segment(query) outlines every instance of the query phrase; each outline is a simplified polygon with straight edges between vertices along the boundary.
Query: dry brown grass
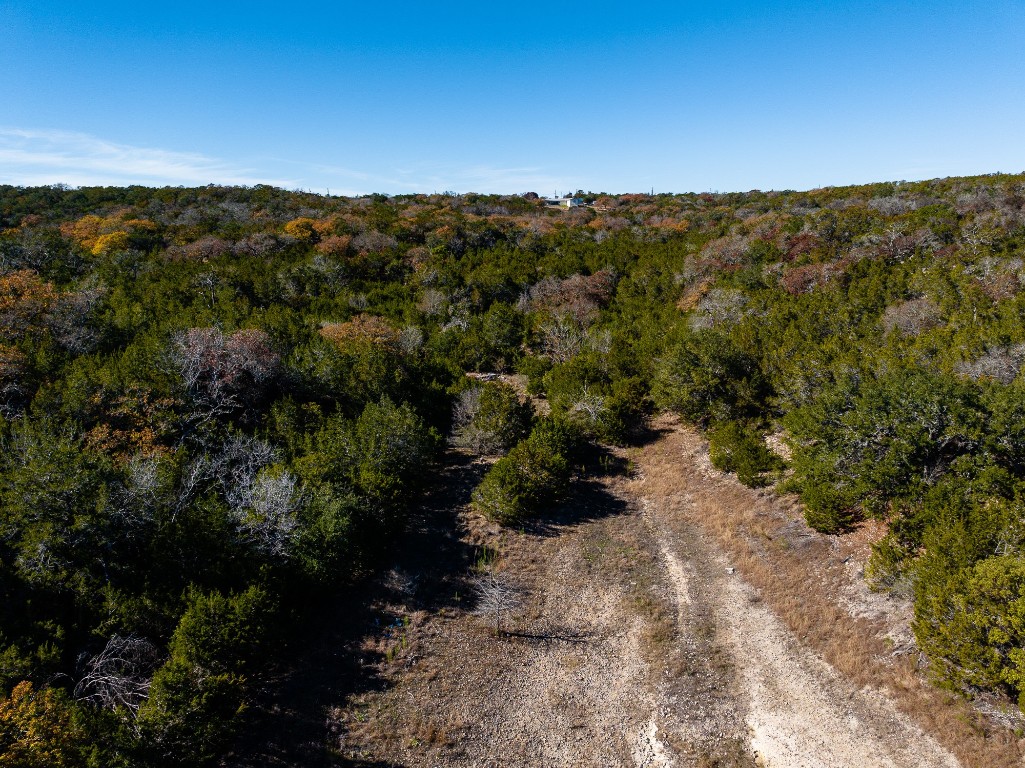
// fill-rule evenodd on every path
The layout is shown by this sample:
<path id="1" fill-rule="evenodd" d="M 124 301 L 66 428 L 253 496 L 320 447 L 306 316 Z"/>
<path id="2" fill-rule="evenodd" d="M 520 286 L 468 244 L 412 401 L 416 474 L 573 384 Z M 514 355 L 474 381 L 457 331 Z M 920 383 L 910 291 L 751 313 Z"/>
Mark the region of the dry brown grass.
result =
<path id="1" fill-rule="evenodd" d="M 695 308 L 703 297 L 707 294 L 715 280 L 706 279 L 687 289 L 678 301 L 676 306 L 680 310 L 685 312 Z"/>
<path id="2" fill-rule="evenodd" d="M 617 583 L 624 593 L 623 608 L 626 614 L 640 620 L 639 651 L 643 659 L 654 669 L 673 664 L 673 644 L 677 631 L 672 602 L 667 595 L 661 594 L 662 567 L 653 554 L 655 549 L 644 529 L 633 517 L 616 517 L 588 528 L 581 537 L 578 550 L 582 564 L 568 574 L 567 583 L 579 590 L 586 579 L 597 579 L 607 583 Z"/>
<path id="3" fill-rule="evenodd" d="M 917 659 L 906 656 L 894 657 L 883 635 L 883 623 L 853 616 L 838 603 L 847 579 L 843 558 L 865 555 L 865 535 L 833 538 L 807 532 L 794 541 L 794 520 L 801 516 L 792 499 L 781 499 L 746 488 L 731 478 L 695 475 L 680 477 L 678 456 L 704 450 L 700 436 L 678 428 L 644 452 L 645 493 L 661 496 L 707 533 L 722 547 L 742 576 L 758 590 L 765 601 L 801 641 L 818 652 L 835 669 L 861 687 L 884 690 L 900 709 L 969 768 L 1009 768 L 1021 766 L 1025 743 L 1008 730 L 988 722 L 966 702 L 932 686 L 917 667 Z M 682 489 L 697 503 L 698 514 L 680 502 Z"/>

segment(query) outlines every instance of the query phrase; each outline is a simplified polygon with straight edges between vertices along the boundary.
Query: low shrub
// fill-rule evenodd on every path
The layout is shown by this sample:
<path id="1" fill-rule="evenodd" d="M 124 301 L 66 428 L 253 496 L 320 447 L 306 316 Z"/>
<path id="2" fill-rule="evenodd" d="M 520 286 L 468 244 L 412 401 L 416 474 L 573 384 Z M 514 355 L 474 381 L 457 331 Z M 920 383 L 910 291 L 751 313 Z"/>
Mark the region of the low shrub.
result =
<path id="1" fill-rule="evenodd" d="M 783 467 L 782 460 L 767 447 L 760 433 L 741 423 L 730 421 L 715 427 L 709 434 L 710 456 L 713 465 L 721 471 L 734 472 L 742 483 L 750 487 L 758 487 L 767 484 L 765 474 Z"/>
<path id="2" fill-rule="evenodd" d="M 529 404 L 520 402 L 518 394 L 510 385 L 499 382 L 488 382 L 463 391 L 457 400 L 453 420 L 453 444 L 481 455 L 502 453 L 513 447 L 531 428 L 532 413 Z"/>
<path id="3" fill-rule="evenodd" d="M 921 596 L 916 606 L 915 633 L 919 643 L 945 681 L 960 689 L 1002 690 L 1017 697 L 1020 707 L 1025 707 L 1025 571 L 1025 565 L 1017 554 L 986 558 L 950 579 L 946 587 Z"/>
<path id="4" fill-rule="evenodd" d="M 547 419 L 540 422 L 527 438 L 518 443 L 508 454 L 493 465 L 472 497 L 478 510 L 488 518 L 503 525 L 515 524 L 536 513 L 546 504 L 555 501 L 565 493 L 569 479 L 570 457 L 574 451 L 575 441 L 571 429 L 561 422 Z"/>

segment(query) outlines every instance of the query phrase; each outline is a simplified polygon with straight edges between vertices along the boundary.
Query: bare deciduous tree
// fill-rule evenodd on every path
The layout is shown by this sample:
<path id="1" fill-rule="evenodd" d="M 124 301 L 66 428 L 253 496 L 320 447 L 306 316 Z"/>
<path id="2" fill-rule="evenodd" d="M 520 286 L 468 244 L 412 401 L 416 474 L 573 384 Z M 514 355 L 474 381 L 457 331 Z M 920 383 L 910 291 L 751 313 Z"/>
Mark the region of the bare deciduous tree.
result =
<path id="1" fill-rule="evenodd" d="M 960 239 L 963 247 L 972 257 L 977 257 L 992 246 L 997 236 L 996 232 L 977 223 L 962 227 Z"/>
<path id="2" fill-rule="evenodd" d="M 287 471 L 274 472 L 262 472 L 254 478 L 244 493 L 244 503 L 232 508 L 232 516 L 243 536 L 259 550 L 270 556 L 284 558 L 288 556 L 298 528 L 298 521 L 295 514 L 301 503 L 301 494 L 296 477 Z"/>
<path id="3" fill-rule="evenodd" d="M 613 347 L 613 342 L 611 330 L 605 328 L 599 329 L 593 328 L 588 331 L 586 341 L 590 349 L 602 356 L 602 361 L 604 364 L 604 357 L 610 354 Z"/>
<path id="4" fill-rule="evenodd" d="M 112 520 L 116 520 L 120 534 L 129 540 L 143 536 L 156 517 L 156 511 L 161 499 L 161 483 L 158 459 L 139 454 L 130 459 L 127 469 L 127 477 L 123 485 L 113 487 L 106 500 L 105 510 Z"/>
<path id="5" fill-rule="evenodd" d="M 593 424 L 599 422 L 606 414 L 608 410 L 606 406 L 606 398 L 600 394 L 590 391 L 588 385 L 585 383 L 579 396 L 570 409 L 570 413 L 580 414 Z"/>
<path id="6" fill-rule="evenodd" d="M 244 435 L 235 435 L 228 439 L 216 453 L 199 455 L 184 469 L 178 492 L 177 508 L 182 509 L 190 503 L 199 489 L 206 483 L 216 480 L 220 485 L 226 500 L 232 508 L 243 506 L 250 486 L 260 470 L 277 459 L 274 449 L 266 442 Z"/>
<path id="7" fill-rule="evenodd" d="M 193 328 L 175 335 L 169 357 L 190 396 L 200 420 L 208 420 L 236 410 L 247 401 L 259 396 L 277 372 L 279 357 L 271 348 L 268 334 L 256 329 L 244 329 L 226 337 L 219 328 Z"/>
<path id="8" fill-rule="evenodd" d="M 442 316 L 445 312 L 448 305 L 448 298 L 446 294 L 439 290 L 434 288 L 426 288 L 420 298 L 417 305 L 418 309 L 425 314 L 429 316 Z"/>
<path id="9" fill-rule="evenodd" d="M 101 653 L 89 659 L 85 666 L 85 673 L 75 686 L 74 693 L 75 698 L 108 709 L 124 708 L 134 716 L 148 695 L 152 673 L 159 662 L 159 655 L 156 648 L 146 639 L 132 635 L 125 636 L 113 635 Z"/>
<path id="10" fill-rule="evenodd" d="M 472 425 L 480 409 L 480 403 L 481 387 L 475 386 L 461 392 L 456 399 L 453 410 L 453 442 L 457 445 L 479 452 L 480 447 L 477 435 L 472 432 Z"/>
<path id="11" fill-rule="evenodd" d="M 221 486 L 226 500 L 231 507 L 243 506 L 247 498 L 248 490 L 259 471 L 276 459 L 276 454 L 272 446 L 264 441 L 244 435 L 234 435 L 224 442 L 219 451 L 211 455 L 204 455 L 196 459 L 186 470 L 182 488 L 189 488 L 209 480 L 217 480 Z"/>
<path id="12" fill-rule="evenodd" d="M 241 539 L 265 554 L 275 557 L 288 557 L 298 529 L 296 514 L 303 502 L 303 492 L 296 477 L 289 472 L 270 466 L 279 458 L 272 446 L 266 442 L 244 435 L 236 435 L 226 441 L 218 452 L 200 456 L 190 463 L 183 472 L 176 505 L 176 514 L 189 505 L 202 487 L 211 482 L 218 484 L 230 509 L 229 514 Z"/>
<path id="13" fill-rule="evenodd" d="M 508 615 L 522 605 L 522 593 L 502 574 L 497 574 L 491 570 L 474 578 L 472 587 L 477 600 L 477 604 L 474 613 L 488 620 L 496 634 L 500 634 L 504 631 L 504 622 Z"/>
<path id="14" fill-rule="evenodd" d="M 987 379 L 996 381 L 1002 384 L 1010 384 L 1018 375 L 1025 361 L 1025 344 L 1019 344 L 1007 347 L 990 347 L 980 356 L 972 360 L 960 363 L 956 368 L 957 374 L 978 380 Z"/>
<path id="15" fill-rule="evenodd" d="M 63 295 L 61 300 L 54 309 L 50 320 L 53 333 L 62 347 L 71 352 L 77 354 L 88 352 L 95 348 L 99 335 L 96 328 L 89 318 L 108 290 L 100 282 L 92 281 L 89 285 L 83 286 L 79 291 Z"/>
<path id="16" fill-rule="evenodd" d="M 460 310 L 453 311 L 451 306 L 449 310 L 451 315 L 450 319 L 442 326 L 441 330 L 446 331 L 455 330 L 464 331 L 469 328 L 469 321 L 464 311 Z"/>
<path id="17" fill-rule="evenodd" d="M 520 297 L 517 307 L 521 311 L 543 311 L 556 318 L 570 317 L 578 326 L 586 327 L 592 324 L 597 318 L 601 308 L 611 300 L 615 288 L 617 277 L 613 269 L 603 269 L 589 276 L 576 274 L 562 280 L 554 277 L 545 278 L 533 286 Z"/>
<path id="18" fill-rule="evenodd" d="M 409 355 L 415 353 L 423 347 L 424 339 L 424 332 L 417 326 L 410 325 L 402 328 L 399 335 L 398 344 L 399 348 L 404 354 Z"/>
<path id="19" fill-rule="evenodd" d="M 887 307 L 881 319 L 882 325 L 887 332 L 896 330 L 906 335 L 913 336 L 935 327 L 939 325 L 942 319 L 942 312 L 939 306 L 928 297 L 921 297 Z"/>
<path id="20" fill-rule="evenodd" d="M 888 195 L 890 196 L 875 197 L 868 201 L 867 207 L 875 210 L 887 216 L 895 216 L 906 213 L 918 207 L 915 202 L 896 195 Z"/>
<path id="21" fill-rule="evenodd" d="M 699 300 L 696 310 L 690 317 L 690 324 L 693 329 L 697 330 L 736 323 L 744 314 L 748 301 L 744 293 L 736 289 L 714 288 L 709 291 Z"/>
<path id="22" fill-rule="evenodd" d="M 743 264 L 751 244 L 749 238 L 738 235 L 729 235 L 708 242 L 702 250 L 702 257 L 716 263 L 721 267 L 735 267 Z"/>
<path id="23" fill-rule="evenodd" d="M 167 250 L 167 257 L 175 260 L 198 261 L 203 262 L 221 257 L 232 249 L 231 244 L 219 237 L 208 235 L 182 246 L 172 245 Z"/>
<path id="24" fill-rule="evenodd" d="M 281 243 L 278 238 L 271 234 L 263 232 L 259 232 L 246 237 L 240 240 L 233 245 L 232 250 L 238 255 L 247 257 L 260 256 L 272 252 L 281 248 Z"/>
<path id="25" fill-rule="evenodd" d="M 374 254 L 383 253 L 396 248 L 398 244 L 396 239 L 390 235 L 385 234 L 375 230 L 371 230 L 355 236 L 352 241 L 352 247 L 360 252 Z"/>
<path id="26" fill-rule="evenodd" d="M 583 347 L 584 337 L 576 323 L 569 316 L 559 316 L 542 325 L 540 331 L 542 350 L 553 362 L 560 363 L 566 362 L 579 353 Z"/>

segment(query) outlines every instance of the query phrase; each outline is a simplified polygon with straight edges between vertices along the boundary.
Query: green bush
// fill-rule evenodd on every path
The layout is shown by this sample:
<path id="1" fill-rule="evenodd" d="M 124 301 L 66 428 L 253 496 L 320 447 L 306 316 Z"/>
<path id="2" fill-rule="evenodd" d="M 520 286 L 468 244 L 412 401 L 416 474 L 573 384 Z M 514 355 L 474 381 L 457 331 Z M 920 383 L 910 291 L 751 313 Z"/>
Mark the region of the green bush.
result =
<path id="1" fill-rule="evenodd" d="M 604 367 L 604 361 L 593 354 L 579 356 L 566 363 L 554 367 L 544 377 L 545 390 L 553 413 L 571 423 L 584 434 L 600 442 L 622 444 L 644 419 L 648 404 L 646 386 L 636 377 L 614 378 Z"/>
<path id="2" fill-rule="evenodd" d="M 154 675 L 148 698 L 138 712 L 138 721 L 155 761 L 160 764 L 198 766 L 211 764 L 238 726 L 239 717 L 247 706 L 249 680 L 265 662 L 270 642 L 272 609 L 266 592 L 254 586 L 236 595 L 192 593 L 188 607 L 172 637 L 169 646 L 170 658 Z"/>
<path id="3" fill-rule="evenodd" d="M 652 384 L 652 395 L 658 407 L 678 413 L 687 420 L 700 423 L 740 418 L 756 414 L 768 394 L 768 387 L 756 360 L 739 348 L 729 336 L 717 331 L 705 330 L 693 335 L 682 344 L 671 350 L 658 362 Z"/>
<path id="4" fill-rule="evenodd" d="M 766 484 L 765 473 L 782 468 L 782 460 L 768 449 L 760 433 L 738 422 L 731 421 L 718 426 L 709 432 L 710 458 L 714 467 L 722 471 L 736 473 L 739 480 L 750 487 L 758 487 Z"/>
<path id="5" fill-rule="evenodd" d="M 914 630 L 920 646 L 934 664 L 941 677 L 949 684 L 961 689 L 1003 690 L 1019 698 L 1019 706 L 1025 707 L 1025 562 L 1016 554 L 986 558 L 950 579 L 945 587 L 923 594 L 916 607 Z"/>
<path id="6" fill-rule="evenodd" d="M 521 464 L 525 457 L 524 452 L 514 448 L 511 452 L 493 465 L 473 494 L 473 500 L 476 507 L 484 516 L 493 521 L 505 525 L 513 524 L 528 516 L 530 510 L 527 499 L 528 491 L 528 483 L 523 473 Z"/>
<path id="7" fill-rule="evenodd" d="M 515 524 L 536 513 L 546 504 L 556 501 L 566 490 L 569 477 L 569 458 L 573 449 L 573 435 L 566 426 L 552 420 L 542 420 L 527 438 L 519 443 L 490 469 L 472 496 L 478 510 L 488 518 L 504 525 Z"/>
<path id="8" fill-rule="evenodd" d="M 439 435 L 427 427 L 415 411 L 406 403 L 396 404 L 386 397 L 379 402 L 368 404 L 353 424 L 347 449 L 353 465 L 353 481 L 356 488 L 374 498 L 397 502 L 406 494 L 426 482 L 425 468 L 433 459 L 440 442 Z"/>
<path id="9" fill-rule="evenodd" d="M 529 403 L 521 403 L 517 392 L 508 384 L 497 382 L 487 382 L 464 390 L 457 399 L 453 420 L 453 441 L 456 445 L 481 455 L 488 455 L 508 451 L 529 431 L 533 414 Z"/>
<path id="10" fill-rule="evenodd" d="M 531 355 L 525 355 L 519 360 L 516 368 L 517 372 L 528 377 L 527 392 L 533 395 L 541 395 L 545 393 L 544 380 L 545 376 L 552 367 L 551 363 L 547 358 Z"/>
<path id="11" fill-rule="evenodd" d="M 788 413 L 783 420 L 797 447 L 794 459 L 795 480 L 810 515 L 809 522 L 820 530 L 839 530 L 854 513 L 885 517 L 895 502 L 913 502 L 921 499 L 957 462 L 977 450 L 982 442 L 982 416 L 974 386 L 928 370 L 896 370 L 865 381 L 851 376 L 834 383 L 810 403 Z"/>
<path id="12" fill-rule="evenodd" d="M 849 495 L 828 482 L 807 482 L 802 486 L 801 497 L 804 507 L 804 517 L 809 526 L 822 533 L 841 533 L 849 530 L 858 519 L 858 512 Z"/>
<path id="13" fill-rule="evenodd" d="M 339 415 L 326 419 L 318 432 L 309 437 L 303 454 L 294 461 L 296 473 L 316 493 L 311 497 L 323 502 L 330 497 L 346 498 L 354 493 L 368 500 L 379 513 L 365 520 L 369 525 L 369 530 L 361 532 L 352 529 L 353 534 L 364 533 L 379 541 L 404 524 L 404 510 L 407 497 L 430 478 L 425 469 L 434 459 L 440 443 L 439 437 L 407 403 L 397 404 L 383 397 L 380 402 L 367 404 L 357 419 L 350 421 Z"/>

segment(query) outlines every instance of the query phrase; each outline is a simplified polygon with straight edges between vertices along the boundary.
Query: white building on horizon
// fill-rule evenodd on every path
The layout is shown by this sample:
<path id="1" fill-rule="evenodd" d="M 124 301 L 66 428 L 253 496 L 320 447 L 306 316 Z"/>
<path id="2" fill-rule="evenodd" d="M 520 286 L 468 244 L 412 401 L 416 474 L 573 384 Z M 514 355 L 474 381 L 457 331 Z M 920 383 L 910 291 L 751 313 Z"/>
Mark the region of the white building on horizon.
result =
<path id="1" fill-rule="evenodd" d="M 583 199 L 570 196 L 566 196 L 562 197 L 543 198 L 545 205 L 549 207 L 558 207 L 571 208 L 586 205 Z"/>

